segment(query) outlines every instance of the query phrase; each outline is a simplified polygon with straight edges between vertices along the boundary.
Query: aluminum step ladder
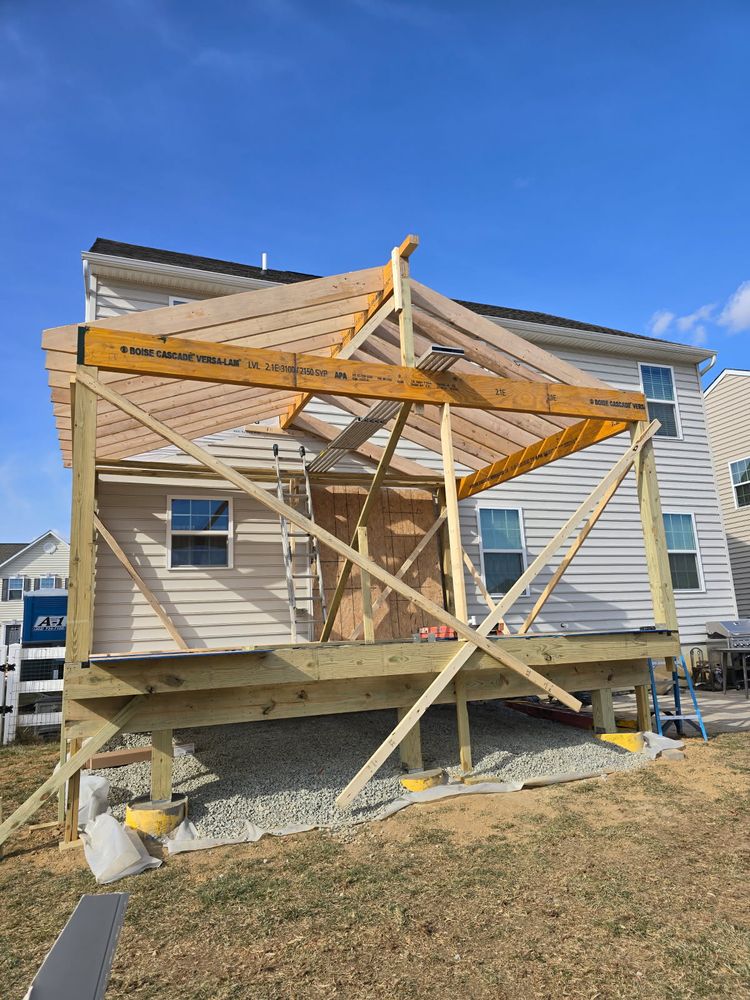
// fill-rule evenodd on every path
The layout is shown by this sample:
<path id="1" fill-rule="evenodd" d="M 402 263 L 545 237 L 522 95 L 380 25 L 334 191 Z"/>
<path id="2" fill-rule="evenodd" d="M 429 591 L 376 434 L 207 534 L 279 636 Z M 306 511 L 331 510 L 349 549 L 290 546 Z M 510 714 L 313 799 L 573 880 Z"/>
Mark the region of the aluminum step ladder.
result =
<path id="1" fill-rule="evenodd" d="M 673 658 L 672 685 L 674 704 L 674 712 L 666 711 L 662 712 L 656 688 L 653 660 L 648 660 L 651 690 L 656 728 L 659 735 L 664 735 L 663 729 L 669 725 L 674 724 L 679 736 L 683 736 L 683 722 L 686 722 L 700 732 L 704 741 L 708 742 L 707 733 L 690 672 L 687 667 L 684 656 Z M 684 714 L 682 708 L 679 668 L 681 668 L 694 708 L 694 714 Z"/>
<path id="2" fill-rule="evenodd" d="M 281 536 L 290 614 L 291 641 L 296 642 L 300 636 L 311 642 L 316 636 L 316 626 L 324 623 L 327 613 L 319 542 L 315 536 L 298 528 L 281 514 L 280 519 Z M 280 465 L 278 444 L 273 444 L 273 452 L 277 486 L 277 497 L 282 502 L 298 511 L 310 520 L 314 521 L 312 494 L 308 471 L 305 461 L 305 447 L 299 446 L 300 472 L 289 476 L 289 486 L 285 487 L 282 469 Z M 315 617 L 318 610 L 321 616 Z"/>

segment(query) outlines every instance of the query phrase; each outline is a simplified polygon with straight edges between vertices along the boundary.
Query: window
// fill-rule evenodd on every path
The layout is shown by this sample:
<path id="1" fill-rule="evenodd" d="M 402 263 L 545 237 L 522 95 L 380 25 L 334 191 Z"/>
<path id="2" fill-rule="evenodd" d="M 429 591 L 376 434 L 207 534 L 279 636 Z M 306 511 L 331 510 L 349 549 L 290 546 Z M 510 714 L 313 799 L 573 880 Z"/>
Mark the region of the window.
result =
<path id="1" fill-rule="evenodd" d="M 56 581 L 54 575 L 42 576 L 44 577 L 39 578 L 38 585 L 38 589 L 51 589 L 55 588 Z"/>
<path id="2" fill-rule="evenodd" d="M 669 561 L 674 590 L 688 591 L 693 590 L 703 590 L 702 575 L 698 551 L 694 518 L 692 514 L 664 513 L 664 520 Z"/>
<path id="3" fill-rule="evenodd" d="M 641 364 L 640 369 L 642 387 L 647 403 L 648 415 L 651 420 L 657 419 L 662 425 L 657 433 L 658 436 L 681 438 L 681 429 L 674 385 L 673 368 L 666 366 L 657 366 Z"/>
<path id="4" fill-rule="evenodd" d="M 486 587 L 492 596 L 505 594 L 525 571 L 525 553 L 521 512 L 516 509 L 505 509 L 493 507 L 479 507 L 478 511 L 482 567 Z"/>
<path id="5" fill-rule="evenodd" d="M 730 470 L 735 496 L 735 502 L 737 507 L 750 507 L 750 457 L 730 463 Z"/>
<path id="6" fill-rule="evenodd" d="M 200 567 L 231 567 L 232 537 L 231 502 L 227 499 L 195 498 L 170 498 L 168 511 L 169 531 L 169 568 Z"/>
<path id="7" fill-rule="evenodd" d="M 7 587 L 7 600 L 11 601 L 23 599 L 24 589 L 24 578 L 20 576 L 16 576 L 8 578 Z"/>

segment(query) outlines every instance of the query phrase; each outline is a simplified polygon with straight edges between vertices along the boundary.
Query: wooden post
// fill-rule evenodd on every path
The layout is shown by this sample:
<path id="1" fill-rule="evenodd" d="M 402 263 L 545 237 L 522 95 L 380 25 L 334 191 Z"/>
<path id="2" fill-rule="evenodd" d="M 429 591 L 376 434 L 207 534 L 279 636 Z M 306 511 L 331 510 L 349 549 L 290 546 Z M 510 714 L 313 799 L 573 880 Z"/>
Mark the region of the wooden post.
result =
<path id="1" fill-rule="evenodd" d="M 406 771 L 422 770 L 423 766 L 423 762 L 421 746 L 421 736 L 419 723 L 417 723 L 409 732 L 399 745 L 400 760 L 403 767 Z M 400 722 L 408 710 L 408 708 L 399 708 L 397 711 L 397 722 Z"/>
<path id="2" fill-rule="evenodd" d="M 612 733 L 616 732 L 616 725 L 614 711 L 612 690 L 608 688 L 607 689 L 595 690 L 591 692 L 592 702 L 594 733 Z"/>
<path id="3" fill-rule="evenodd" d="M 362 607 L 364 638 L 366 642 L 372 643 L 375 639 L 373 616 L 373 608 L 370 573 L 361 567 L 360 576 L 362 599 Z M 369 550 L 367 528 L 364 524 L 357 528 L 358 551 L 363 555 L 369 557 Z"/>
<path id="4" fill-rule="evenodd" d="M 463 622 L 468 622 L 468 609 L 463 564 L 463 549 L 461 539 L 456 483 L 455 461 L 453 452 L 450 404 L 445 404 L 442 409 L 441 430 L 441 440 L 444 474 L 444 493 L 447 519 L 450 577 L 453 603 L 453 614 Z M 470 728 L 464 674 L 459 670 L 454 679 L 460 761 L 463 772 L 471 772 L 472 766 Z"/>
<path id="5" fill-rule="evenodd" d="M 642 732 L 652 732 L 651 714 L 648 685 L 636 685 L 635 690 L 638 731 Z"/>
<path id="6" fill-rule="evenodd" d="M 394 303 L 399 325 L 401 358 L 401 365 L 405 367 L 413 367 L 415 363 L 413 322 L 408 259 L 401 256 L 400 248 L 393 248 L 391 260 L 393 277 Z"/>
<path id="7" fill-rule="evenodd" d="M 648 439 L 635 460 L 638 496 L 655 623 L 677 632 L 679 628 L 672 582 L 656 467 L 653 439 Z M 648 424 L 638 422 L 631 427 L 631 436 L 635 439 Z"/>
<path id="8" fill-rule="evenodd" d="M 151 799 L 155 801 L 171 801 L 172 793 L 173 747 L 173 732 L 171 728 L 152 732 L 151 779 Z"/>
<path id="9" fill-rule="evenodd" d="M 65 658 L 66 665 L 87 662 L 91 653 L 93 622 L 95 551 L 94 518 L 96 470 L 95 459 L 97 416 L 97 396 L 89 387 L 76 381 L 73 399 L 72 486 L 67 634 Z M 80 781 L 80 770 L 76 769 L 69 778 L 65 816 L 64 842 L 70 843 L 78 838 L 78 812 Z M 80 365 L 77 372 L 96 378 L 97 369 Z M 71 755 L 75 755 L 81 748 L 80 740 L 73 740 L 70 747 Z"/>

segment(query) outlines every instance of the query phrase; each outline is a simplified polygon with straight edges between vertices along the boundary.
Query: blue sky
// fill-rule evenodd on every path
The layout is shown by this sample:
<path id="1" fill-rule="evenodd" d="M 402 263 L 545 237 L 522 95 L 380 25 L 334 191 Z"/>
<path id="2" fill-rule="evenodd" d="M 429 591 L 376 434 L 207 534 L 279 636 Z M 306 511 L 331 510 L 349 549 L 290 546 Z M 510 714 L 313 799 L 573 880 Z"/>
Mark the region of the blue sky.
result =
<path id="1" fill-rule="evenodd" d="M 445 2 L 382 0 L 213 0 L 101 0 L 97 3 L 0 0 L 0 264 L 6 401 L 0 412 L 0 539 L 24 540 L 54 526 L 67 534 L 69 478 L 59 459 L 39 344 L 41 328 L 82 319 L 83 293 L 79 252 L 97 236 L 255 263 L 266 249 L 271 266 L 328 274 L 378 263 L 408 231 L 423 239 L 412 266 L 416 275 L 449 295 L 544 311 L 714 348 L 721 367 L 750 367 L 750 129 L 748 125 L 750 5 L 745 2 Z"/>

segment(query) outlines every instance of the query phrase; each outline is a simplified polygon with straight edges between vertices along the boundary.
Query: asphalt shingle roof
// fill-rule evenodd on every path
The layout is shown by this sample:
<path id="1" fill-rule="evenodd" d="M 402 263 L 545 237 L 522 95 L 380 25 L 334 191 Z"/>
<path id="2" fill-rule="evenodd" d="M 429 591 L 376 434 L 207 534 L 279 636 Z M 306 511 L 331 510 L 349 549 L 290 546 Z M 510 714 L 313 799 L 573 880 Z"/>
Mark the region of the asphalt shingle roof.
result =
<path id="1" fill-rule="evenodd" d="M 307 273 L 269 269 L 264 270 L 260 267 L 190 254 L 119 242 L 99 237 L 90 248 L 90 252 L 113 256 L 202 270 L 281 283 L 292 283 L 314 279 L 321 276 Z M 478 314 L 509 320 L 553 326 L 583 331 L 602 333 L 664 343 L 668 342 L 641 334 L 633 333 L 536 311 L 531 311 L 461 300 L 455 300 Z"/>
<path id="2" fill-rule="evenodd" d="M 15 543 L 9 542 L 4 543 L 0 542 L 0 565 L 4 563 L 27 546 L 29 542 L 19 542 Z"/>

